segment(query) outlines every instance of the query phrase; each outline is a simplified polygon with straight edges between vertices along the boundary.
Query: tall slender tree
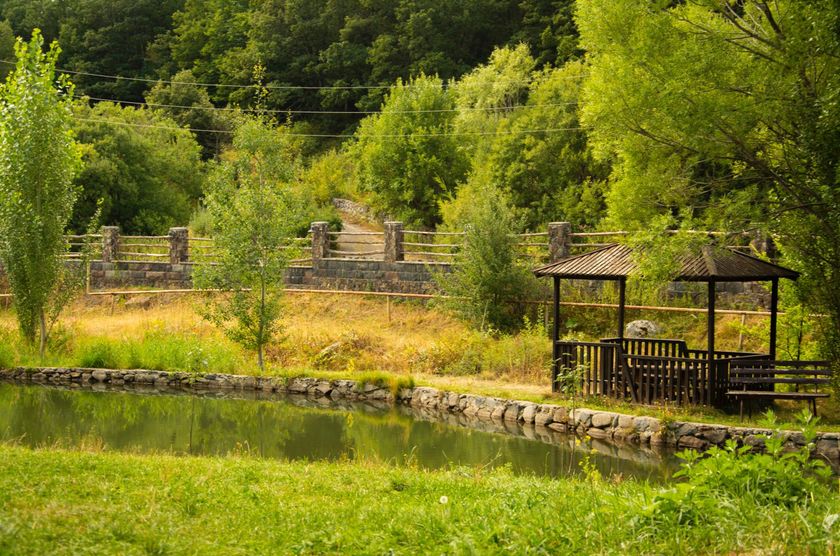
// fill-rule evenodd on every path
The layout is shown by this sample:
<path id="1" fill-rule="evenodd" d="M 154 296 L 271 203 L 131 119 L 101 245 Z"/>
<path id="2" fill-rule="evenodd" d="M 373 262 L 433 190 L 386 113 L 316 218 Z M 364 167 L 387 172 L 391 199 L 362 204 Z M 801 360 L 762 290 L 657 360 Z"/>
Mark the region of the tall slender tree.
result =
<path id="1" fill-rule="evenodd" d="M 70 219 L 78 191 L 71 183 L 80 166 L 80 152 L 73 138 L 71 104 L 73 86 L 62 77 L 55 78 L 55 66 L 60 50 L 54 42 L 47 52 L 43 52 L 44 41 L 39 31 L 35 30 L 29 43 L 18 40 L 15 48 L 17 62 L 14 70 L 0 88 L 0 257 L 9 280 L 14 298 L 19 326 L 24 337 L 34 343 L 40 331 L 40 352 L 43 357 L 47 340 L 49 317 L 56 315 L 61 303 L 66 302 L 65 292 L 67 267 L 62 259 L 68 245 L 63 235 Z"/>

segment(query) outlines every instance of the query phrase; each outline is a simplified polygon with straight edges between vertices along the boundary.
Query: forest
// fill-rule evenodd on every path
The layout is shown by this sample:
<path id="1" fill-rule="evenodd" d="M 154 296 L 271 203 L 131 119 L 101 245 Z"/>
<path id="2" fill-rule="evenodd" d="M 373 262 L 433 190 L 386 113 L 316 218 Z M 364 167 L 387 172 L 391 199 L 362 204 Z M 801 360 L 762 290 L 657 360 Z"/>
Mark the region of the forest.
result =
<path id="1" fill-rule="evenodd" d="M 840 8 L 828 1 L 747 1 L 641 2 L 630 0 L 402 0 L 387 2 L 367 0 L 166 0 L 5 0 L 0 3 L 0 60 L 11 70 L 15 35 L 27 39 L 36 28 L 62 48 L 57 64 L 75 83 L 74 125 L 85 163 L 75 182 L 83 189 L 71 223 L 80 232 L 100 201 L 102 224 L 118 225 L 127 233 L 156 233 L 191 220 L 194 229 L 210 225 L 203 204 L 206 182 L 220 162 L 235 156 L 235 134 L 249 118 L 273 122 L 273 149 L 283 153 L 283 171 L 272 178 L 288 187 L 301 202 L 300 230 L 315 218 L 339 222 L 330 202 L 336 196 L 363 201 L 382 215 L 425 229 L 462 230 L 477 199 L 498 193 L 516 231 L 541 229 L 549 221 L 568 221 L 583 229 L 625 229 L 662 242 L 664 230 L 695 229 L 750 232 L 771 237 L 779 247 L 781 262 L 804 272 L 797 292 L 811 311 L 829 314 L 828 350 L 839 350 L 840 288 L 836 288 L 840 266 L 840 190 L 838 183 Z"/>

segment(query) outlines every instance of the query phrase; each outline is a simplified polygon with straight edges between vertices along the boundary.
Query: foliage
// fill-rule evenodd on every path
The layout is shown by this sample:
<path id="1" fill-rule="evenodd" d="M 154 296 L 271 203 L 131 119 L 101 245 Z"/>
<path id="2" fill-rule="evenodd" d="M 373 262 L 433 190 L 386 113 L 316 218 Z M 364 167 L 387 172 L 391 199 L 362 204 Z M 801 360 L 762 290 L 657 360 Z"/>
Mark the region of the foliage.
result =
<path id="1" fill-rule="evenodd" d="M 217 264 L 198 268 L 195 277 L 196 287 L 228 291 L 228 295 L 210 297 L 204 311 L 206 318 L 223 329 L 230 338 L 248 349 L 256 350 L 260 369 L 264 368 L 264 349 L 279 333 L 280 302 L 287 263 L 293 253 L 289 248 L 294 235 L 297 209 L 287 186 L 294 173 L 294 160 L 289 157 L 288 140 L 282 128 L 275 128 L 258 119 L 243 122 L 234 135 L 232 152 L 213 168 L 209 177 L 205 203 L 213 222 Z"/>
<path id="2" fill-rule="evenodd" d="M 78 192 L 71 182 L 79 167 L 79 151 L 72 135 L 70 104 L 73 92 L 72 85 L 62 78 L 56 81 L 55 64 L 60 51 L 54 43 L 46 54 L 42 52 L 43 40 L 39 32 L 35 31 L 29 44 L 19 41 L 16 46 L 17 65 L 0 89 L 0 256 L 13 293 L 19 326 L 25 339 L 33 343 L 40 329 L 40 351 L 43 356 L 48 336 L 50 323 L 67 300 L 66 291 L 68 271 L 63 258 L 67 245 L 64 235 Z"/>
<path id="3" fill-rule="evenodd" d="M 368 461 L 273 461 L 244 454 L 212 457 L 120 454 L 108 451 L 35 450 L 2 445 L 0 456 L 6 462 L 0 474 L 0 550 L 9 554 L 50 553 L 63 550 L 69 553 L 186 552 L 222 554 L 234 547 L 245 552 L 376 553 L 405 550 L 420 553 L 529 553 L 538 547 L 548 553 L 604 554 L 825 553 L 837 545 L 837 495 L 824 489 L 804 509 L 757 505 L 747 499 L 735 509 L 724 511 L 716 523 L 668 527 L 634 520 L 643 505 L 666 488 L 632 480 L 591 482 L 581 478 L 549 478 L 514 474 L 507 470 L 457 468 L 433 472 L 416 467 L 396 467 Z M 126 507 L 147 508 L 142 521 L 125 511 Z M 73 519 L 94 511 L 108 519 Z M 572 507 L 576 519 L 557 519 Z M 275 443 L 279 431 L 271 430 Z"/>
<path id="4" fill-rule="evenodd" d="M 0 14 L 9 20 L 16 34 L 28 37 L 33 28 L 42 28 L 46 40 L 58 40 L 62 46 L 60 66 L 87 73 L 110 75 L 124 75 L 140 78 L 153 78 L 157 68 L 166 64 L 165 60 L 155 59 L 153 44 L 169 30 L 173 13 L 182 6 L 184 0 L 66 0 L 59 2 L 44 0 L 7 0 L 0 4 Z M 142 93 L 146 86 L 142 81 L 109 79 L 91 75 L 76 75 L 75 80 L 80 92 L 92 96 L 142 102 Z"/>
<path id="5" fill-rule="evenodd" d="M 534 280 L 525 264 L 516 259 L 516 245 L 518 238 L 514 235 L 518 228 L 506 196 L 495 187 L 485 186 L 475 198 L 475 203 L 465 215 L 464 225 L 465 233 L 463 246 L 458 253 L 451 271 L 438 273 L 435 278 L 445 293 L 452 298 L 446 304 L 453 310 L 479 329 L 509 330 L 522 325 L 525 307 L 522 301 L 527 300 L 534 287 Z"/>
<path id="6" fill-rule="evenodd" d="M 99 103 L 94 106 L 76 105 L 74 126 L 79 142 L 84 145 L 85 167 L 75 181 L 82 191 L 72 222 L 73 228 L 80 231 L 96 209 L 97 204 L 101 199 L 102 219 L 104 225 L 119 225 L 123 233 L 147 235 L 164 234 L 170 226 L 185 225 L 202 191 L 204 169 L 200 157 L 201 149 L 191 133 L 178 129 L 177 123 L 155 112 L 107 103 Z"/>
<path id="7" fill-rule="evenodd" d="M 357 143 L 351 147 L 350 154 L 356 159 L 359 190 L 371 192 L 377 209 L 393 218 L 399 218 L 411 225 L 434 227 L 440 220 L 438 204 L 445 196 L 454 192 L 456 185 L 467 173 L 467 159 L 459 149 L 457 138 L 451 135 L 452 131 L 454 103 L 452 93 L 445 89 L 440 78 L 421 76 L 404 83 L 400 80 L 388 93 L 380 113 L 368 117 L 362 122 L 356 135 Z"/>
<path id="8" fill-rule="evenodd" d="M 193 129 L 197 140 L 201 146 L 203 158 L 207 159 L 219 155 L 229 141 L 229 136 L 225 132 L 230 131 L 232 124 L 232 118 L 215 109 L 205 88 L 194 84 L 196 80 L 191 70 L 183 70 L 172 77 L 171 83 L 158 82 L 144 97 L 149 106 L 185 128 Z"/>
<path id="9" fill-rule="evenodd" d="M 703 455 L 688 449 L 677 455 L 686 461 L 674 477 L 682 477 L 686 480 L 659 494 L 645 510 L 645 515 L 654 520 L 680 526 L 713 523 L 731 508 L 748 500 L 761 507 L 778 506 L 791 509 L 811 505 L 816 495 L 824 495 L 825 481 L 831 474 L 831 470 L 824 462 L 810 458 L 815 436 L 814 423 L 809 422 L 804 432 L 807 445 L 793 451 L 786 450 L 784 437 L 780 431 L 765 439 L 765 453 L 752 454 L 750 446 L 740 446 L 733 440 L 728 440 L 724 448 L 712 447 Z"/>
<path id="10" fill-rule="evenodd" d="M 840 11 L 834 2 L 793 0 L 772 3 L 755 0 L 734 4 L 717 0 L 687 3 L 666 2 L 647 4 L 629 0 L 580 0 L 576 17 L 590 66 L 584 92 L 583 124 L 593 127 L 592 136 L 598 154 L 617 160 L 608 202 L 611 224 L 633 230 L 647 228 L 647 223 L 664 215 L 692 227 L 740 230 L 756 228 L 770 232 L 782 247 L 788 263 L 804 272 L 800 285 L 811 311 L 828 313 L 823 344 L 826 357 L 840 361 L 840 275 L 840 196 L 837 145 L 840 135 L 840 106 L 834 100 L 840 90 L 840 44 L 836 32 Z"/>

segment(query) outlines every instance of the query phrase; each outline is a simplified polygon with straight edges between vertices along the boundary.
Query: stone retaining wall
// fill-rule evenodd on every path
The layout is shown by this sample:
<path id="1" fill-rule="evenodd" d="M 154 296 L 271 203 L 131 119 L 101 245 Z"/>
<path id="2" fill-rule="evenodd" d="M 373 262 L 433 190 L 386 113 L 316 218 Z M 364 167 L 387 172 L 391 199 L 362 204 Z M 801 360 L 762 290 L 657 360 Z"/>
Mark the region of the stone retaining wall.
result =
<path id="1" fill-rule="evenodd" d="M 410 293 L 431 293 L 435 286 L 432 275 L 436 271 L 447 272 L 450 267 L 446 264 L 402 261 L 394 262 L 342 259 L 322 259 L 309 266 L 292 266 L 287 269 L 286 282 L 288 287 L 341 290 Z M 92 261 L 90 270 L 91 286 L 94 290 L 112 289 L 128 287 L 142 287 L 172 289 L 192 288 L 192 263 L 145 262 L 133 261 L 108 262 Z"/>
<path id="2" fill-rule="evenodd" d="M 244 390 L 305 395 L 317 399 L 364 401 L 368 400 L 405 405 L 441 415 L 460 415 L 467 419 L 503 427 L 506 422 L 531 427 L 540 434 L 569 433 L 611 443 L 640 445 L 644 448 L 676 447 L 703 450 L 713 445 L 723 445 L 729 438 L 760 452 L 766 438 L 774 432 L 768 429 L 684 422 L 665 422 L 653 417 L 627 415 L 583 408 L 575 408 L 444 391 L 428 387 L 405 388 L 394 394 L 388 386 L 358 383 L 350 380 L 322 380 L 311 378 L 284 378 L 154 371 L 65 368 L 18 368 L 0 371 L 0 378 L 13 381 L 71 385 L 97 383 L 116 385 L 150 385 L 160 387 L 177 387 L 198 390 Z M 840 433 L 818 433 L 814 454 L 823 458 L 837 470 L 840 465 Z M 805 439 L 800 432 L 784 431 L 785 448 L 794 450 L 804 445 Z"/>

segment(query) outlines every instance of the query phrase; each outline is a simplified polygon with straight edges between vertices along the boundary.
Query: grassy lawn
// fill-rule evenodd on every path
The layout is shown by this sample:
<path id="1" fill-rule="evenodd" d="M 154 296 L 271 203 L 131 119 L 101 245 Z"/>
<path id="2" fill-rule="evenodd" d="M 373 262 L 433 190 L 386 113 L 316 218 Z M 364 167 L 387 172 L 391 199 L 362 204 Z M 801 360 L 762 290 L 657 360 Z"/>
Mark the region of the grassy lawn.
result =
<path id="1" fill-rule="evenodd" d="M 469 330 L 466 326 L 433 307 L 414 302 L 392 302 L 389 310 L 384 299 L 332 295 L 288 294 L 286 304 L 283 338 L 268 350 L 269 374 L 277 376 L 304 376 L 359 379 L 374 375 L 394 382 L 411 376 L 416 384 L 469 393 L 540 402 L 559 403 L 669 419 L 741 425 L 738 416 L 707 408 L 677 408 L 643 407 L 607 399 L 565 400 L 549 393 L 550 342 L 544 329 L 538 324 L 516 335 L 490 336 Z M 258 374 L 254 356 L 241 350 L 195 313 L 201 297 L 185 295 L 85 299 L 68 310 L 55 334 L 45 365 L 83 366 Z M 36 355 L 17 339 L 13 311 L 0 309 L 0 366 L 42 364 Z M 670 315 L 667 328 L 693 345 L 702 345 L 705 322 L 693 315 Z M 721 349 L 737 349 L 740 321 L 735 317 L 720 317 L 718 338 Z M 833 399 L 820 401 L 821 429 L 840 430 L 840 405 Z M 795 416 L 805 405 L 782 401 L 775 406 L 781 426 L 796 428 Z M 592 310 L 579 322 L 587 323 L 595 337 L 598 326 L 611 326 L 611 313 Z M 762 349 L 755 338 L 748 336 L 744 349 Z"/>
<path id="2" fill-rule="evenodd" d="M 838 497 L 827 489 L 816 492 L 811 503 L 791 508 L 759 505 L 749 499 L 720 499 L 714 514 L 683 524 L 677 514 L 651 512 L 651 502 L 663 490 L 636 481 L 610 482 L 596 477 L 558 480 L 514 476 L 504 470 L 487 472 L 467 468 L 433 472 L 362 462 L 328 463 L 276 462 L 237 457 L 201 458 L 27 449 L 13 446 L 0 447 L 0 554 L 251 554 L 255 553 L 352 554 L 597 553 L 769 553 L 776 554 L 831 553 L 837 538 L 831 515 L 840 512 Z"/>

